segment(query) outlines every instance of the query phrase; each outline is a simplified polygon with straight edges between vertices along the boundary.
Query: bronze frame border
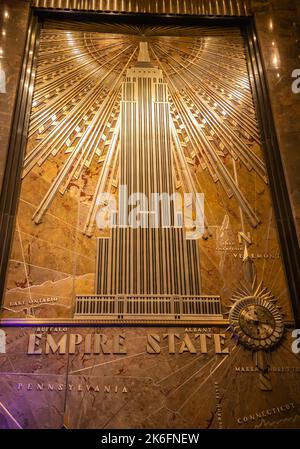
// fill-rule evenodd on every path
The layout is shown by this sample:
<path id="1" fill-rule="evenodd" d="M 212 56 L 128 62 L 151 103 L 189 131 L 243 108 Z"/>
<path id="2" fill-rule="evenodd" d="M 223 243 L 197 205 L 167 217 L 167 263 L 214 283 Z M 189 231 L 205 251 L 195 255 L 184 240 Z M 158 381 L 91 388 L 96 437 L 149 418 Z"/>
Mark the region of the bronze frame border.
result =
<path id="1" fill-rule="evenodd" d="M 184 25 L 227 26 L 240 27 L 245 39 L 249 72 L 254 96 L 262 140 L 262 145 L 270 183 L 270 187 L 280 244 L 295 322 L 300 326 L 300 302 L 298 298 L 298 285 L 300 285 L 300 266 L 299 249 L 295 225 L 281 158 L 266 80 L 265 71 L 258 42 L 254 17 L 222 17 L 200 16 L 161 16 L 149 14 L 130 14 L 81 12 L 38 9 L 32 8 L 28 29 L 28 33 L 19 85 L 17 93 L 5 172 L 0 201 L 0 240 L 3 245 L 0 254 L 0 307 L 4 292 L 7 268 L 12 244 L 21 183 L 21 173 L 26 141 L 36 67 L 40 26 L 43 21 L 49 19 L 61 20 L 118 21 L 152 23 L 166 23 L 178 26 L 183 21 Z M 34 320 L 12 319 L 0 319 L 0 325 L 5 326 L 26 325 L 30 326 L 41 325 L 57 325 L 57 320 L 41 319 Z M 73 325 L 86 326 L 109 325 L 103 322 L 62 319 L 58 321 Z M 124 323 L 110 323 L 121 327 Z M 142 326 L 136 322 L 133 326 Z M 163 325 L 168 326 L 168 322 Z"/>
<path id="2" fill-rule="evenodd" d="M 3 295 L 5 287 L 6 274 L 12 243 L 19 197 L 21 186 L 21 173 L 26 143 L 29 120 L 29 115 L 31 107 L 37 59 L 37 49 L 39 41 L 39 23 L 37 18 L 30 12 L 27 31 L 27 38 L 24 51 L 23 60 L 16 96 L 13 115 L 12 126 L 9 141 L 4 175 L 0 200 L 0 239 L 1 243 L 0 258 L 0 306 L 1 308 Z"/>
<path id="3" fill-rule="evenodd" d="M 245 36 L 247 48 L 247 55 L 250 78 L 259 123 L 265 162 L 267 169 L 273 206 L 282 258 L 285 271 L 287 285 L 289 290 L 292 309 L 296 325 L 300 327 L 300 301 L 298 297 L 300 282 L 300 260 L 299 247 L 295 223 L 284 171 L 271 104 L 270 96 L 266 79 L 266 72 L 259 43 L 255 20 L 253 16 L 247 25 L 245 32 Z"/>

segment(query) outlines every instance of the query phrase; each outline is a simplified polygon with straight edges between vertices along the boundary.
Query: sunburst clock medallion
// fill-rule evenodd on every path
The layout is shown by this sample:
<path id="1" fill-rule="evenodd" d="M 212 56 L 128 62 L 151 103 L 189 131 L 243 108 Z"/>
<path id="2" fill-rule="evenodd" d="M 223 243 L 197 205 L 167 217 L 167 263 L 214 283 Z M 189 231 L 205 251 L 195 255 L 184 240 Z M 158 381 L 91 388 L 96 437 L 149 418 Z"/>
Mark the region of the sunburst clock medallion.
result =
<path id="1" fill-rule="evenodd" d="M 260 284 L 255 291 L 252 288 L 251 291 L 246 290 L 238 290 L 232 300 L 233 304 L 230 310 L 229 315 L 230 329 L 239 342 L 249 349 L 258 351 L 273 348 L 281 339 L 284 332 L 284 326 L 282 314 L 277 306 L 274 297 Z"/>

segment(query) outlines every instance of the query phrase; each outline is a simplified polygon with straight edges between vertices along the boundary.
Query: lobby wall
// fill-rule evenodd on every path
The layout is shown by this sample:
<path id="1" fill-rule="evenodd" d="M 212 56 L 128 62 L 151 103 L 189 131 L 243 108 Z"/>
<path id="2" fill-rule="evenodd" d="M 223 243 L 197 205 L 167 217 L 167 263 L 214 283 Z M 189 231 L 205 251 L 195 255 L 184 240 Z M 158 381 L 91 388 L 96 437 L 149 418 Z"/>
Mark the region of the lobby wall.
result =
<path id="1" fill-rule="evenodd" d="M 167 428 L 186 427 L 237 428 L 286 426 L 290 427 L 299 426 L 299 363 L 291 349 L 292 342 L 291 329 L 287 330 L 281 346 L 272 353 L 269 373 L 260 373 L 252 352 L 236 345 L 230 334 L 224 335 L 224 328 L 154 328 L 130 327 L 122 329 L 117 327 L 64 328 L 32 327 L 15 327 L 6 328 L 6 353 L 0 354 L 0 406 L 2 402 L 9 411 L 10 416 L 0 407 L 0 428 L 62 428 L 107 428 L 124 427 Z M 300 237 L 300 221 L 299 168 L 298 144 L 300 140 L 300 96 L 292 93 L 292 70 L 300 68 L 299 53 L 299 27 L 300 9 L 297 5 L 298 0 L 252 1 L 267 78 L 278 139 L 292 206 L 292 214 L 298 227 L 298 237 Z M 2 56 L 0 62 L 6 74 L 6 93 L 0 93 L 0 177 L 2 182 L 15 101 L 25 42 L 30 2 L 22 0 L 6 0 L 0 7 L 1 26 L 0 31 Z M 55 354 L 47 353 L 46 343 L 71 340 L 79 342 L 75 353 L 57 349 Z M 89 349 L 89 339 L 98 333 L 108 342 L 102 353 Z M 126 341 L 126 353 L 121 343 L 115 350 L 112 344 Z M 176 341 L 176 350 L 172 351 L 172 336 Z M 4 27 L 7 36 L 1 36 Z M 47 0 L 36 0 L 42 2 L 47 6 Z M 3 17 L 6 10 L 10 17 Z M 261 422 L 259 416 L 266 418 Z"/>

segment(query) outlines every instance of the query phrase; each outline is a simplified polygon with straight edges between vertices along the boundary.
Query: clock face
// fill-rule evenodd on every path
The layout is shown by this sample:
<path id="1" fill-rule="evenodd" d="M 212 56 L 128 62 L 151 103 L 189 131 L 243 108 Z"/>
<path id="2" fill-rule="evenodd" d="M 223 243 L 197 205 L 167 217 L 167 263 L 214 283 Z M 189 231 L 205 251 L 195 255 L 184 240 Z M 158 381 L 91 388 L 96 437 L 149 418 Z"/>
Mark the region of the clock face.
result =
<path id="1" fill-rule="evenodd" d="M 275 304 L 259 297 L 251 296 L 253 297 L 246 297 L 236 301 L 232 307 L 229 314 L 229 318 L 231 329 L 233 333 L 241 344 L 253 350 L 258 350 L 267 349 L 272 347 L 279 342 L 283 335 L 284 328 L 282 316 Z"/>
<path id="2" fill-rule="evenodd" d="M 274 318 L 271 312 L 266 308 L 259 305 L 254 304 L 247 306 L 241 310 L 240 315 L 240 325 L 242 330 L 250 337 L 254 339 L 266 339 L 272 335 L 276 327 Z"/>

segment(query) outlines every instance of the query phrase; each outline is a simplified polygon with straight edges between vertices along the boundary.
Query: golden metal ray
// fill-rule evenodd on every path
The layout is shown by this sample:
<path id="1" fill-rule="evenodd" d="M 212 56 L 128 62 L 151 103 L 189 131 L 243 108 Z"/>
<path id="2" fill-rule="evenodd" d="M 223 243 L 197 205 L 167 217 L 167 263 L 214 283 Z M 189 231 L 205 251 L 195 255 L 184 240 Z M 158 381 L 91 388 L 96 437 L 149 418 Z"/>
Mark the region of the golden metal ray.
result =
<path id="1" fill-rule="evenodd" d="M 33 216 L 34 222 L 39 223 L 57 193 L 65 194 L 72 182 L 78 180 L 84 172 L 100 162 L 99 178 L 91 197 L 90 209 L 85 223 L 84 232 L 89 236 L 93 235 L 97 193 L 102 192 L 104 187 L 115 188 L 118 181 L 118 151 L 120 87 L 126 68 L 136 61 L 136 51 L 141 41 L 147 41 L 151 55 L 162 70 L 168 88 L 170 107 L 170 128 L 174 158 L 174 168 L 178 187 L 193 192 L 199 190 L 194 170 L 198 165 L 209 173 L 213 182 L 220 184 L 229 198 L 234 198 L 253 227 L 258 226 L 259 218 L 225 163 L 225 156 L 230 155 L 234 161 L 239 161 L 250 171 L 254 171 L 267 183 L 265 166 L 258 153 L 260 139 L 247 70 L 243 40 L 238 29 L 154 26 L 142 26 L 101 23 L 80 23 L 46 21 L 41 37 L 36 83 L 30 123 L 29 143 L 24 162 L 23 178 L 36 166 L 42 166 L 52 159 L 59 161 L 60 169 Z"/>

